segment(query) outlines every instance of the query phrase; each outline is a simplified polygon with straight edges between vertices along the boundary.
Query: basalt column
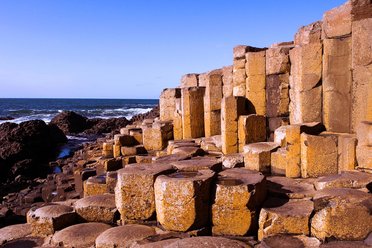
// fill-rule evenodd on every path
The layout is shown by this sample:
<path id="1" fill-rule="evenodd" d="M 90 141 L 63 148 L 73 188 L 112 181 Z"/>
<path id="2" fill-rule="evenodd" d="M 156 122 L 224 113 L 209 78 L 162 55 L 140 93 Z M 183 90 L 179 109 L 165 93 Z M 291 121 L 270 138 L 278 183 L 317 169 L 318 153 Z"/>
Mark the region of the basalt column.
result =
<path id="1" fill-rule="evenodd" d="M 215 70 L 206 74 L 205 86 L 204 105 L 204 119 L 205 137 L 208 137 L 221 134 L 221 111 L 222 89 L 222 70 Z"/>
<path id="2" fill-rule="evenodd" d="M 196 138 L 204 136 L 204 102 L 203 100 L 205 91 L 205 87 L 190 87 L 186 88 L 182 88 L 182 118 L 183 138 L 185 139 L 192 138 Z"/>
<path id="3" fill-rule="evenodd" d="M 180 98 L 181 98 L 181 89 L 179 88 L 166 88 L 168 89 L 164 89 L 160 96 L 159 104 L 160 106 L 160 120 L 163 121 L 174 121 L 175 117 L 176 107 L 176 100 Z"/>

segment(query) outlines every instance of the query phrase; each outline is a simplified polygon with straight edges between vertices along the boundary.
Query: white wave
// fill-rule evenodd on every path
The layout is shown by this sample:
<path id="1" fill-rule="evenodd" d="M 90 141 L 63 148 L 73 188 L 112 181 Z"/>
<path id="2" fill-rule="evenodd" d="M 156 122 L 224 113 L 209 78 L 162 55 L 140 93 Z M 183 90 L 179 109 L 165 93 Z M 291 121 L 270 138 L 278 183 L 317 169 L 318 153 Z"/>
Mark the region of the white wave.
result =
<path id="1" fill-rule="evenodd" d="M 66 137 L 70 140 L 76 140 L 85 141 L 89 139 L 85 137 L 74 136 L 66 135 Z"/>

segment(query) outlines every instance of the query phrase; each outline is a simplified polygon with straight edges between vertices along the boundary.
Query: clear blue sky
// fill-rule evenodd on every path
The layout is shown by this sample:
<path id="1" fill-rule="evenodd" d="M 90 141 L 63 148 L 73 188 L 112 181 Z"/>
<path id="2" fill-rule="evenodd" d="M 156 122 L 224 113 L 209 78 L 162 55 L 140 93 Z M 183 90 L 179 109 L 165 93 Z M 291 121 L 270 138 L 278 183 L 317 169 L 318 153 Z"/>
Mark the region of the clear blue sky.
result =
<path id="1" fill-rule="evenodd" d="M 157 98 L 164 87 L 177 87 L 182 74 L 193 72 L 202 72 L 232 64 L 232 48 L 238 44 L 245 44 L 264 47 L 276 42 L 292 40 L 295 32 L 299 27 L 321 19 L 323 12 L 341 4 L 347 0 L 238 0 L 234 1 L 222 0 L 204 1 L 146 0 L 0 0 L 0 97 L 117 98 Z"/>

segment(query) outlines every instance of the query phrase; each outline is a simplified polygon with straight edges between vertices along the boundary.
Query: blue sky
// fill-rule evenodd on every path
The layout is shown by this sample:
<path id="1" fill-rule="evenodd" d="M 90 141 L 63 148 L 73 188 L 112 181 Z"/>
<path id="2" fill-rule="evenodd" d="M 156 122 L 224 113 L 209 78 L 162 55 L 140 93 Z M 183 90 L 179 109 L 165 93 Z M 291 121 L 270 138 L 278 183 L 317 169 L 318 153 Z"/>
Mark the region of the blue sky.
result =
<path id="1" fill-rule="evenodd" d="M 346 0 L 280 0 L 239 0 L 235 1 L 219 0 L 212 1 L 132 0 L 0 0 L 0 97 L 85 98 L 157 98 L 164 87 L 177 87 L 182 74 L 193 72 L 202 72 L 232 64 L 232 49 L 235 45 L 242 44 L 264 47 L 276 42 L 292 40 L 299 27 L 321 19 L 323 12 L 342 4 Z"/>

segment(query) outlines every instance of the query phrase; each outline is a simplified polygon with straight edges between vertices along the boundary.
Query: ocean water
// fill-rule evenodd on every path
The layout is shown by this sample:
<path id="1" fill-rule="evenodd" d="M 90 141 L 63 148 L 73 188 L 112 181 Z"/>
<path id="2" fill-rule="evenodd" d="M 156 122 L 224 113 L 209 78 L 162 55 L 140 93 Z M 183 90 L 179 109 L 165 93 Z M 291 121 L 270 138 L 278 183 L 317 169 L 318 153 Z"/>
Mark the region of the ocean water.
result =
<path id="1" fill-rule="evenodd" d="M 0 99 L 0 124 L 7 121 L 18 123 L 29 120 L 39 119 L 48 122 L 55 116 L 65 110 L 73 111 L 89 118 L 104 118 L 125 117 L 129 119 L 134 115 L 148 112 L 159 103 L 157 99 Z M 1 120 L 5 117 L 12 117 L 12 120 Z"/>

